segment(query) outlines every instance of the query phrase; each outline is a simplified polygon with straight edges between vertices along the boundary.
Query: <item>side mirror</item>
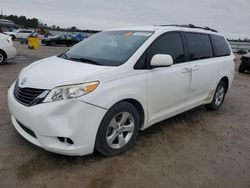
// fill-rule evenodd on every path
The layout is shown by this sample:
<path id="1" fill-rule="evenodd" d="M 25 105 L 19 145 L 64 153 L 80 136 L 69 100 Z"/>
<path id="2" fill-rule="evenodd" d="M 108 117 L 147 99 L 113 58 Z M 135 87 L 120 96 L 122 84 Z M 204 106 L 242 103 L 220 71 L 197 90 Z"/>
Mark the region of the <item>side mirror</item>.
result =
<path id="1" fill-rule="evenodd" d="M 171 56 L 170 55 L 162 54 L 157 54 L 153 56 L 151 60 L 150 65 L 153 67 L 167 67 L 173 65 L 173 60 Z"/>

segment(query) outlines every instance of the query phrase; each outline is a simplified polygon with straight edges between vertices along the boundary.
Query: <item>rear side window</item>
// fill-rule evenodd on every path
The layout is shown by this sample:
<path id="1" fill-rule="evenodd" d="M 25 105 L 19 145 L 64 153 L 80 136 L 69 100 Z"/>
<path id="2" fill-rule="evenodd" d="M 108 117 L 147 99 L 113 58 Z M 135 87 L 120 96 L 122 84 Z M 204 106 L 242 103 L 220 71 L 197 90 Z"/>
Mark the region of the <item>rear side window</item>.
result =
<path id="1" fill-rule="evenodd" d="M 211 58 L 213 57 L 213 51 L 211 41 L 209 35 L 205 34 L 193 33 L 185 33 L 188 49 L 189 54 L 189 59 L 192 60 L 198 60 L 202 59 Z"/>
<path id="2" fill-rule="evenodd" d="M 229 47 L 224 37 L 216 35 L 211 35 L 212 40 L 216 50 L 216 55 L 217 57 L 222 56 L 226 56 L 231 54 L 230 48 Z"/>
<path id="3" fill-rule="evenodd" d="M 25 30 L 21 30 L 18 32 L 23 33 L 32 33 L 32 31 Z"/>
<path id="4" fill-rule="evenodd" d="M 147 52 L 147 58 L 150 62 L 152 58 L 152 57 L 157 54 L 167 54 L 172 56 L 174 63 L 180 63 L 185 61 L 185 58 L 183 44 L 181 34 L 177 32 L 173 33 L 168 33 L 157 38 L 148 49 Z"/>

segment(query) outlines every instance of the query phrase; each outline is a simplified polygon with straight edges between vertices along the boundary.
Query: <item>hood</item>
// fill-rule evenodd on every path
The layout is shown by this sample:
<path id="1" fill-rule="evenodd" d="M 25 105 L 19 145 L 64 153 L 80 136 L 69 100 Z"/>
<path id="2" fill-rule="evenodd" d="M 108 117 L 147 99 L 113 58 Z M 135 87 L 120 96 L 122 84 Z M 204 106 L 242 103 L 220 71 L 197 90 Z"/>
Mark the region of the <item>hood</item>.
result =
<path id="1" fill-rule="evenodd" d="M 47 58 L 33 63 L 22 70 L 18 78 L 20 83 L 25 79 L 25 83 L 21 87 L 37 88 L 44 89 L 52 89 L 59 86 L 66 85 L 82 83 L 89 81 L 96 81 L 98 80 L 88 80 L 88 77 L 95 78 L 93 75 L 97 74 L 102 73 L 104 69 L 112 69 L 112 67 L 94 65 L 90 64 L 72 61 L 60 58 L 53 56 L 54 57 Z M 97 76 L 96 79 L 99 77 Z"/>
<path id="2" fill-rule="evenodd" d="M 243 57 L 250 58 L 250 53 L 248 53 L 242 56 Z"/>
<path id="3" fill-rule="evenodd" d="M 12 38 L 8 35 L 0 33 L 0 39 L 7 39 Z"/>

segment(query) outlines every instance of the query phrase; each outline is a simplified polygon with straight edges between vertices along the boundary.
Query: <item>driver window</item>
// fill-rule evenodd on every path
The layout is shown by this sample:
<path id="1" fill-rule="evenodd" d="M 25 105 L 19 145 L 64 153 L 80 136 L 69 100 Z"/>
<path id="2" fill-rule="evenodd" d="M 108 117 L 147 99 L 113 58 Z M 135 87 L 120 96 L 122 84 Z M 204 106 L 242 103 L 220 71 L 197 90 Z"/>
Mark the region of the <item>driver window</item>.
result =
<path id="1" fill-rule="evenodd" d="M 185 61 L 185 57 L 183 44 L 182 40 L 181 33 L 175 32 L 173 33 L 168 33 L 159 37 L 159 38 L 154 41 L 147 51 L 147 58 L 150 62 L 152 58 L 152 57 L 157 54 L 167 54 L 172 56 L 174 63 L 174 64 L 181 63 Z"/>
<path id="2" fill-rule="evenodd" d="M 181 33 L 177 32 L 170 32 L 172 33 L 167 33 L 157 38 L 148 48 L 143 54 L 137 62 L 134 67 L 136 69 L 146 69 L 150 63 L 151 60 L 154 55 L 159 54 L 167 54 L 172 56 L 174 63 L 175 64 L 185 62 L 185 56 L 183 43 Z"/>

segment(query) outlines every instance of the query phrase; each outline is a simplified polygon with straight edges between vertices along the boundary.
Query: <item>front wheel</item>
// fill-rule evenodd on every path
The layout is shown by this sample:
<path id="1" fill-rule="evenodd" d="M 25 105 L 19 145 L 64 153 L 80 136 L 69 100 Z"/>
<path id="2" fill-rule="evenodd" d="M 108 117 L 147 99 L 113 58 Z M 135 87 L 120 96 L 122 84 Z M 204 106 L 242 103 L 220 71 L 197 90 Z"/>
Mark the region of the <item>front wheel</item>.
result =
<path id="1" fill-rule="evenodd" d="M 224 81 L 222 79 L 218 84 L 214 94 L 212 102 L 209 104 L 205 105 L 207 109 L 212 110 L 218 110 L 221 106 L 223 104 L 226 92 L 226 85 Z"/>
<path id="2" fill-rule="evenodd" d="M 136 108 L 131 104 L 127 102 L 120 102 L 115 105 L 107 112 L 102 121 L 98 130 L 96 139 L 95 148 L 101 153 L 107 156 L 111 156 L 118 155 L 125 152 L 133 145 L 138 134 L 140 122 L 139 114 Z"/>
<path id="3" fill-rule="evenodd" d="M 0 50 L 0 64 L 2 64 L 6 62 L 6 56 L 4 52 Z"/>

